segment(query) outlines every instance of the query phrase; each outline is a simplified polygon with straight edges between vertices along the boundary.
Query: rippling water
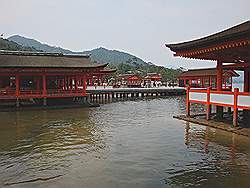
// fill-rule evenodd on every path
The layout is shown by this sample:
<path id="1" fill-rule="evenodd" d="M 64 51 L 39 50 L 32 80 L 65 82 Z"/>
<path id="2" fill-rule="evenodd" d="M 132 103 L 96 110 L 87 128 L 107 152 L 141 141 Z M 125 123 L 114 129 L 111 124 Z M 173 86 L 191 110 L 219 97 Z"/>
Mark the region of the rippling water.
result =
<path id="1" fill-rule="evenodd" d="M 172 118 L 173 115 L 184 113 L 185 107 L 185 97 L 169 97 L 168 98 L 130 101 L 117 102 L 105 104 L 99 108 L 83 109 L 73 109 L 44 111 L 0 113 L 0 187 L 46 187 L 50 188 L 87 187 L 192 187 L 250 187 L 250 139 L 245 137 L 205 127 L 186 123 Z"/>

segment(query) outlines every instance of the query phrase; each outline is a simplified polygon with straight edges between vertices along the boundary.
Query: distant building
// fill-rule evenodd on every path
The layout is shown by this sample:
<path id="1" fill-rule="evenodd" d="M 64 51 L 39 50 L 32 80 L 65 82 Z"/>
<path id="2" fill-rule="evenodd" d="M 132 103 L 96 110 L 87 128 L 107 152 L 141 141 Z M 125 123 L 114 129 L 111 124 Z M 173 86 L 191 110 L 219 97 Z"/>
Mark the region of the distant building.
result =
<path id="1" fill-rule="evenodd" d="M 142 77 L 136 74 L 120 74 L 117 79 L 119 80 L 117 81 L 121 83 L 121 85 L 132 88 L 135 87 L 141 87 Z"/>
<path id="2" fill-rule="evenodd" d="M 144 79 L 146 80 L 155 81 L 161 81 L 162 77 L 161 74 L 155 73 L 147 73 L 147 74 Z"/>
<path id="3" fill-rule="evenodd" d="M 211 87 L 212 89 L 216 89 L 217 85 L 217 75 L 216 68 L 209 68 L 205 69 L 191 69 L 187 71 L 183 72 L 178 76 L 179 82 L 179 86 L 181 87 L 185 87 L 189 86 L 195 88 L 204 88 Z M 232 70 L 224 70 L 223 73 L 222 80 L 223 78 L 222 85 L 223 90 L 231 90 L 232 88 L 232 77 L 239 77 L 240 75 L 234 71 Z"/>

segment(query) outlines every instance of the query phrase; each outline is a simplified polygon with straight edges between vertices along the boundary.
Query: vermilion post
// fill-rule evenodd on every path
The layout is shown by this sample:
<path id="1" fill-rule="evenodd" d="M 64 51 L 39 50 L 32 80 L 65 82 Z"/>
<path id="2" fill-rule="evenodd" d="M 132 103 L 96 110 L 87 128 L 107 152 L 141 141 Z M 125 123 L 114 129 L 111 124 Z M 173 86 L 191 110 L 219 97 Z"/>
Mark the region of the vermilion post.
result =
<path id="1" fill-rule="evenodd" d="M 82 95 L 85 96 L 86 96 L 86 90 L 87 86 L 86 77 L 84 75 L 83 80 L 83 90 Z"/>
<path id="2" fill-rule="evenodd" d="M 78 78 L 77 75 L 74 79 L 75 89 L 75 93 L 77 93 L 78 87 Z"/>
<path id="3" fill-rule="evenodd" d="M 209 120 L 210 119 L 211 111 L 210 96 L 211 91 L 211 87 L 208 87 L 207 90 L 207 101 L 206 116 L 206 120 Z"/>
<path id="4" fill-rule="evenodd" d="M 42 76 L 43 86 L 43 97 L 46 97 L 46 92 L 47 94 L 46 89 L 47 91 L 46 84 L 46 76 L 44 75 Z"/>
<path id="5" fill-rule="evenodd" d="M 186 114 L 189 118 L 190 116 L 190 104 L 189 97 L 190 89 L 189 85 L 186 89 Z"/>
<path id="6" fill-rule="evenodd" d="M 47 101 L 46 97 L 47 93 L 46 82 L 46 76 L 44 73 L 42 77 L 43 93 L 42 91 L 43 99 L 43 105 L 46 106 L 47 105 Z"/>
<path id="7" fill-rule="evenodd" d="M 234 90 L 234 106 L 233 119 L 233 123 L 234 127 L 237 127 L 238 125 L 238 107 L 237 109 L 238 103 L 238 98 L 239 90 L 240 89 L 236 88 Z"/>
<path id="8" fill-rule="evenodd" d="M 17 98 L 19 97 L 20 93 L 20 77 L 17 73 L 15 76 L 15 81 L 16 89 L 15 94 Z"/>

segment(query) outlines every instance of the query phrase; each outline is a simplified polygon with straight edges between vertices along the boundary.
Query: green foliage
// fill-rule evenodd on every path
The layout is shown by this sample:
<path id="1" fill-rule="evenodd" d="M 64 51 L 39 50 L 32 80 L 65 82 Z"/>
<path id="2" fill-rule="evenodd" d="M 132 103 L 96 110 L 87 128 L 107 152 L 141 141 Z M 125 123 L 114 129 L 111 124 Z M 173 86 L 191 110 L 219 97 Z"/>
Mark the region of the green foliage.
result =
<path id="1" fill-rule="evenodd" d="M 36 49 L 29 47 L 25 47 L 18 44 L 14 42 L 10 41 L 6 39 L 0 38 L 0 50 L 18 51 L 37 51 Z"/>

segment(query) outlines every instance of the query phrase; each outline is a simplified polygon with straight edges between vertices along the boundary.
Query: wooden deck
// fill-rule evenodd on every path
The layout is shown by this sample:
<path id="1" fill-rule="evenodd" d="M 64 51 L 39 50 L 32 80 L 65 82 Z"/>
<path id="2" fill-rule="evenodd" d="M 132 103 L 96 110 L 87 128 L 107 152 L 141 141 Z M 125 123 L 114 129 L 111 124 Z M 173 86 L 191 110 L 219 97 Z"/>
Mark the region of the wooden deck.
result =
<path id="1" fill-rule="evenodd" d="M 250 137 L 250 128 L 234 127 L 230 124 L 229 123 L 221 122 L 214 120 L 210 120 L 208 121 L 204 118 L 197 118 L 194 116 L 187 117 L 186 115 L 178 115 L 173 117 L 180 120 L 182 120 L 193 123 L 201 125 L 203 125 L 214 128 L 223 130 L 229 132 L 234 133 L 236 134 L 245 136 Z"/>
<path id="2" fill-rule="evenodd" d="M 172 96 L 185 95 L 186 93 L 185 89 L 183 88 L 174 88 L 164 87 L 161 87 L 157 88 L 95 88 L 87 88 L 87 93 L 91 101 L 95 100 L 110 99 L 130 98 L 134 98 L 153 97 L 168 96 Z"/>

